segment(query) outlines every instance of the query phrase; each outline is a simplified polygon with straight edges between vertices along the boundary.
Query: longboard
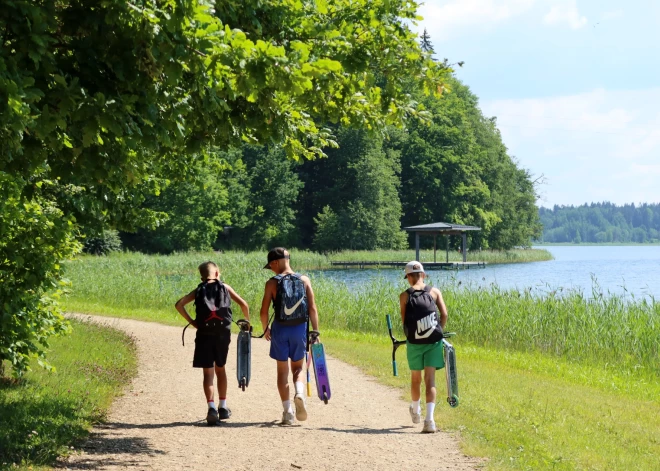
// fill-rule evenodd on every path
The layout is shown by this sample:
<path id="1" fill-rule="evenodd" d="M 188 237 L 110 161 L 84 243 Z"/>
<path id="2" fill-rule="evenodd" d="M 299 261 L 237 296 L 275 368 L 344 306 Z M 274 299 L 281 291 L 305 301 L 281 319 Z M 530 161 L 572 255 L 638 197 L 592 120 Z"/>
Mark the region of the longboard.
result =
<path id="1" fill-rule="evenodd" d="M 251 327 L 247 321 L 240 319 L 237 323 L 240 329 L 237 341 L 237 373 L 238 387 L 245 391 L 245 388 L 249 385 L 251 372 Z"/>
<path id="2" fill-rule="evenodd" d="M 457 378 L 456 357 L 454 347 L 445 339 L 443 339 L 445 366 L 445 371 L 447 386 L 447 402 L 452 407 L 456 407 L 459 405 L 458 384 Z"/>
<path id="3" fill-rule="evenodd" d="M 318 342 L 311 344 L 311 353 L 315 376 L 318 396 L 326 405 L 328 402 L 331 397 L 331 392 L 329 380 L 329 376 L 323 344 Z"/>

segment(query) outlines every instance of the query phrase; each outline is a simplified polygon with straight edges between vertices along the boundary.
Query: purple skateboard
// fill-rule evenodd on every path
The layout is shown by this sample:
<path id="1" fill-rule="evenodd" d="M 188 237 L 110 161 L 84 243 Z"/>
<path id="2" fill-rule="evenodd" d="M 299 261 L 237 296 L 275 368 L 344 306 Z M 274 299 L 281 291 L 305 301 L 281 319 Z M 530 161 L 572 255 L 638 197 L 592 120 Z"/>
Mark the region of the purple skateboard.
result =
<path id="1" fill-rule="evenodd" d="M 319 343 L 313 343 L 311 346 L 312 364 L 313 362 L 317 390 L 319 398 L 326 404 L 331 397 L 331 394 L 327 364 L 325 356 L 323 344 Z"/>

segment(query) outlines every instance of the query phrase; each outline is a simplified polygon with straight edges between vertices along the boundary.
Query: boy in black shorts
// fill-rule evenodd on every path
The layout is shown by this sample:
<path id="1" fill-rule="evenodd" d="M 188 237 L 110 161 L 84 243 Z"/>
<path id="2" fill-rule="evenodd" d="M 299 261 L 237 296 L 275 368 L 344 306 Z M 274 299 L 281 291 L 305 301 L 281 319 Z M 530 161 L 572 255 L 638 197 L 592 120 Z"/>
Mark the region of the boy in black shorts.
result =
<path id="1" fill-rule="evenodd" d="M 199 269 L 202 281 L 196 289 L 176 302 L 175 307 L 182 317 L 197 329 L 193 362 L 193 368 L 203 368 L 203 386 L 208 406 L 207 421 L 208 425 L 216 425 L 219 420 L 228 419 L 231 413 L 226 404 L 227 384 L 227 377 L 225 369 L 229 345 L 231 340 L 231 326 L 232 320 L 231 301 L 236 302 L 240 307 L 246 320 L 249 320 L 249 306 L 230 286 L 220 281 L 218 265 L 210 261 L 200 264 Z M 186 311 L 185 306 L 195 300 L 196 317 L 194 321 Z M 217 377 L 219 398 L 218 410 L 214 401 L 214 372 Z"/>

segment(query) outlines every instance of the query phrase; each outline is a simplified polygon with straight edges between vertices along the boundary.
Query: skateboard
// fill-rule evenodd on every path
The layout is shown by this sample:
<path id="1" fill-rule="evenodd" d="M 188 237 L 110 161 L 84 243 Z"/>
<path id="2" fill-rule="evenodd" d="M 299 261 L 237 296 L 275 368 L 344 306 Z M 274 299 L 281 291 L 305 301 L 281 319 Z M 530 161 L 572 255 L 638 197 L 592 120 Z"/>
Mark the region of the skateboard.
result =
<path id="1" fill-rule="evenodd" d="M 238 387 L 245 391 L 245 388 L 249 385 L 251 372 L 251 334 L 252 328 L 247 320 L 242 319 L 236 322 L 240 329 L 237 341 L 237 373 Z"/>
<path id="2" fill-rule="evenodd" d="M 452 407 L 457 407 L 459 403 L 457 374 L 455 348 L 446 339 L 457 334 L 450 332 L 445 332 L 442 339 L 445 364 L 445 371 L 447 387 L 447 402 Z M 392 325 L 390 316 L 386 314 L 386 320 L 390 338 L 393 344 L 392 358 L 393 372 L 393 376 L 398 376 L 396 360 L 396 350 L 407 342 L 395 339 L 392 333 Z"/>
<path id="3" fill-rule="evenodd" d="M 445 371 L 447 387 L 447 401 L 450 406 L 454 408 L 459 405 L 458 387 L 456 363 L 456 357 L 454 347 L 443 337 L 444 356 L 445 362 Z M 448 337 L 454 334 L 448 333 L 444 337 Z"/>
<path id="4" fill-rule="evenodd" d="M 315 331 L 310 331 L 311 347 L 311 356 L 314 369 L 317 391 L 319 397 L 326 405 L 331 397 L 331 392 L 329 380 L 329 376 L 323 344 L 317 341 L 319 333 Z"/>

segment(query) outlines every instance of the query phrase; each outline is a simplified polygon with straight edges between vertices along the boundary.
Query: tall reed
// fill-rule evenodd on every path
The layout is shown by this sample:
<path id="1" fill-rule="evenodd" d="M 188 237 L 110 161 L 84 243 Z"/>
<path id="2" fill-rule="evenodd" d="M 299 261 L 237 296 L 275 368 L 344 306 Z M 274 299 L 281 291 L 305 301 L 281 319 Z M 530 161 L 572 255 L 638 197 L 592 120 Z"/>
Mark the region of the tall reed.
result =
<path id="1" fill-rule="evenodd" d="M 590 297 L 579 291 L 554 290 L 549 292 L 506 290 L 493 286 L 487 289 L 478 289 L 456 283 L 441 287 L 449 310 L 449 329 L 459 333 L 458 341 L 469 341 L 478 345 L 523 351 L 532 350 L 576 360 L 607 364 L 630 371 L 638 369 L 660 375 L 660 304 L 653 299 L 626 299 L 621 296 L 602 293 L 596 283 Z M 253 322 L 259 331 L 258 314 L 264 283 L 273 273 L 263 269 L 265 253 L 233 253 L 180 254 L 168 256 L 150 256 L 138 254 L 119 254 L 106 257 L 85 257 L 67 264 L 67 271 L 73 283 L 72 293 L 67 300 L 68 309 L 152 320 L 169 323 L 182 323 L 172 306 L 177 299 L 195 288 L 199 281 L 196 266 L 207 258 L 216 261 L 221 268 L 222 278 L 242 295 L 251 306 Z M 384 314 L 398 318 L 398 294 L 407 287 L 403 279 L 397 286 L 383 280 L 366 283 L 358 289 L 349 289 L 343 284 L 324 278 L 321 271 L 313 276 L 313 284 L 321 317 L 321 328 L 385 334 Z M 323 265 L 323 257 L 309 252 L 293 252 L 292 267 L 304 272 L 303 267 L 316 268 Z"/>

